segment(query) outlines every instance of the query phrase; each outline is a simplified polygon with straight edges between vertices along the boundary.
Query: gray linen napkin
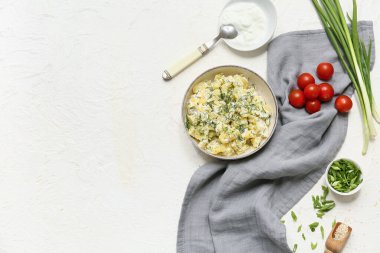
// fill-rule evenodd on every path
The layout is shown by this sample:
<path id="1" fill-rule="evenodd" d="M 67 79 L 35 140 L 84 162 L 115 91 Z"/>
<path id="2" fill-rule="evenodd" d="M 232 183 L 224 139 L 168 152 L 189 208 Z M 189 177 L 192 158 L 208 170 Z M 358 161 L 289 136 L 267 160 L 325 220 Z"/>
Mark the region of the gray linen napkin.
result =
<path id="1" fill-rule="evenodd" d="M 261 253 L 291 252 L 287 244 L 285 226 L 280 222 L 280 218 L 301 199 L 322 176 L 328 163 L 334 158 L 345 138 L 347 127 L 347 115 L 337 113 L 332 102 L 323 104 L 321 111 L 312 115 L 307 114 L 304 110 L 297 110 L 289 105 L 287 97 L 289 91 L 295 84 L 297 75 L 302 72 L 314 73 L 318 63 L 326 61 L 333 63 L 335 70 L 335 75 L 331 81 L 337 94 L 344 92 L 351 95 L 353 90 L 350 86 L 350 81 L 339 63 L 337 56 L 323 30 L 293 32 L 284 34 L 273 40 L 268 47 L 268 81 L 274 91 L 279 103 L 280 118 L 275 134 L 265 148 L 257 154 L 244 160 L 232 163 L 218 162 L 204 165 L 196 171 L 190 182 L 184 199 L 178 231 L 177 246 L 177 253 L 245 253 L 250 252 Z M 368 44 L 369 38 L 373 38 L 372 22 L 360 22 L 361 36 Z"/>

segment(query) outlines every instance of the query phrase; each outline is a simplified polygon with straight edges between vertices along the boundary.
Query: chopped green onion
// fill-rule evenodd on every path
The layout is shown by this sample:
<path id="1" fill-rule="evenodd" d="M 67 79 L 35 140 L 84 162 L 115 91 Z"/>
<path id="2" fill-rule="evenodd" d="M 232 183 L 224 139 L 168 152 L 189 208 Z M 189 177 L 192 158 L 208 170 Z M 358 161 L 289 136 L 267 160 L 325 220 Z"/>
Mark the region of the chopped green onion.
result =
<path id="1" fill-rule="evenodd" d="M 324 227 L 322 226 L 320 226 L 321 236 L 322 234 L 322 236 L 323 241 L 325 236 L 324 231 Z"/>
<path id="2" fill-rule="evenodd" d="M 328 200 L 326 199 L 329 193 L 329 189 L 325 186 L 322 186 L 323 194 L 320 196 L 312 196 L 313 206 L 317 211 L 317 216 L 318 218 L 322 218 L 323 217 L 325 213 L 329 211 L 335 207 L 335 202 L 332 200 Z"/>
<path id="3" fill-rule="evenodd" d="M 297 221 L 297 217 L 295 213 L 293 212 L 295 211 L 291 211 L 291 214 L 293 221 L 297 222 L 295 221 Z"/>
<path id="4" fill-rule="evenodd" d="M 346 193 L 351 191 L 357 188 L 363 181 L 362 177 L 362 173 L 360 169 L 352 162 L 348 160 L 344 159 L 339 159 L 341 160 L 334 161 L 330 167 L 328 171 L 328 181 L 332 187 L 336 190 L 340 192 Z"/>
<path id="5" fill-rule="evenodd" d="M 315 232 L 315 229 L 319 226 L 319 222 L 313 222 L 315 223 L 311 223 L 309 226 L 310 230 L 313 232 Z"/>
<path id="6" fill-rule="evenodd" d="M 298 245 L 296 244 L 294 244 L 293 251 L 293 253 L 295 253 L 297 251 Z"/>

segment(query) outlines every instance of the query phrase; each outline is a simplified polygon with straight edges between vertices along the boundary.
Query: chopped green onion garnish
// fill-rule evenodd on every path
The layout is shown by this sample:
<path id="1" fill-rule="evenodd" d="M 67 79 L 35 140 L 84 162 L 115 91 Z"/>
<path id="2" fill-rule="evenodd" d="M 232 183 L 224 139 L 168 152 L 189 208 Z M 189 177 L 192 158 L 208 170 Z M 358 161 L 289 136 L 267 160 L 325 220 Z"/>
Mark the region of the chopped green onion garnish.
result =
<path id="1" fill-rule="evenodd" d="M 310 223 L 309 227 L 312 232 L 314 232 L 317 227 L 319 226 L 319 222 L 315 222 L 311 224 Z"/>
<path id="2" fill-rule="evenodd" d="M 328 181 L 332 187 L 336 190 L 340 192 L 346 193 L 351 191 L 357 188 L 363 181 L 362 177 L 362 173 L 360 169 L 352 162 L 348 160 L 344 159 L 340 159 L 333 162 L 328 171 Z"/>
<path id="3" fill-rule="evenodd" d="M 297 221 L 297 217 L 295 213 L 293 212 L 295 211 L 291 211 L 291 214 L 293 221 L 297 222 L 295 221 Z"/>
<path id="4" fill-rule="evenodd" d="M 324 231 L 324 227 L 322 226 L 320 226 L 321 236 L 322 234 L 322 236 L 323 241 L 325 236 Z"/>
<path id="5" fill-rule="evenodd" d="M 298 245 L 296 244 L 294 244 L 293 251 L 293 253 L 295 253 L 297 251 Z"/>

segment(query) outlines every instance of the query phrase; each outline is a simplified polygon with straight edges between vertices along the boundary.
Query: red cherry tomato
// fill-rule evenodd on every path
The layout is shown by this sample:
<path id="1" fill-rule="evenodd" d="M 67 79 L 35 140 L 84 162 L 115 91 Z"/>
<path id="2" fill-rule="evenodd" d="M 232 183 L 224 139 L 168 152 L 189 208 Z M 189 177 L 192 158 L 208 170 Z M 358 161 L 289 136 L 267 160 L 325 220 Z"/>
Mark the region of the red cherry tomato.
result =
<path id="1" fill-rule="evenodd" d="M 310 114 L 312 114 L 316 112 L 320 111 L 321 107 L 321 104 L 319 100 L 315 99 L 311 100 L 310 100 L 306 102 L 306 111 Z"/>
<path id="2" fill-rule="evenodd" d="M 308 100 L 317 99 L 320 93 L 320 89 L 318 85 L 314 84 L 309 84 L 305 87 L 304 92 L 305 98 Z"/>
<path id="3" fill-rule="evenodd" d="M 335 106 L 337 110 L 341 113 L 344 113 L 349 112 L 352 107 L 352 103 L 353 105 L 351 98 L 345 95 L 339 95 L 335 101 Z"/>
<path id="4" fill-rule="evenodd" d="M 297 82 L 298 87 L 302 90 L 309 84 L 315 83 L 315 80 L 313 76 L 309 73 L 303 73 L 298 77 Z"/>
<path id="5" fill-rule="evenodd" d="M 298 108 L 302 108 L 305 104 L 306 100 L 304 94 L 301 90 L 295 90 L 291 91 L 288 98 L 289 98 L 289 102 L 293 107 Z"/>
<path id="6" fill-rule="evenodd" d="M 316 70 L 318 78 L 326 81 L 330 80 L 334 73 L 334 69 L 332 64 L 326 62 L 322 62 L 324 63 L 320 63 L 317 67 L 317 70 Z"/>
<path id="7" fill-rule="evenodd" d="M 320 91 L 320 95 L 319 93 L 318 99 L 323 102 L 327 102 L 331 100 L 333 98 L 334 94 L 334 89 L 330 84 L 326 83 L 323 83 L 319 85 Z"/>

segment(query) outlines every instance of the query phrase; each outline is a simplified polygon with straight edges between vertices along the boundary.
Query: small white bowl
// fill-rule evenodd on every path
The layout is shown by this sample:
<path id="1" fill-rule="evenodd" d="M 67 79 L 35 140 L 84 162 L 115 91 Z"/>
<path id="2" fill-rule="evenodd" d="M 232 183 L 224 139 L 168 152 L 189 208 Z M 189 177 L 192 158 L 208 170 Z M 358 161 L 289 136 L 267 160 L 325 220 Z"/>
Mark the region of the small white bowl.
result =
<path id="1" fill-rule="evenodd" d="M 260 48 L 268 43 L 272 38 L 276 29 L 277 23 L 277 12 L 275 7 L 271 0 L 230 0 L 223 9 L 219 17 L 219 26 L 223 25 L 222 17 L 224 13 L 227 8 L 238 3 L 244 2 L 256 4 L 263 12 L 266 17 L 266 29 L 263 33 L 258 40 L 255 41 L 248 45 L 243 45 L 236 43 L 236 39 L 225 39 L 224 42 L 230 47 L 238 51 L 244 52 L 248 52 L 253 51 Z"/>
<path id="2" fill-rule="evenodd" d="M 330 190 L 338 195 L 345 196 L 349 196 L 353 195 L 359 191 L 360 191 L 361 188 L 364 182 L 363 172 L 362 168 L 358 165 L 358 163 L 350 159 L 346 158 L 340 158 L 333 161 L 328 165 L 324 176 L 325 178 L 326 183 Z M 361 170 L 361 179 L 363 179 L 362 183 L 359 184 L 355 189 L 351 191 L 346 193 L 340 192 L 334 189 L 328 180 L 328 173 L 330 168 L 334 161 L 340 160 L 342 159 L 347 160 L 351 162 L 357 166 L 357 168 Z"/>

